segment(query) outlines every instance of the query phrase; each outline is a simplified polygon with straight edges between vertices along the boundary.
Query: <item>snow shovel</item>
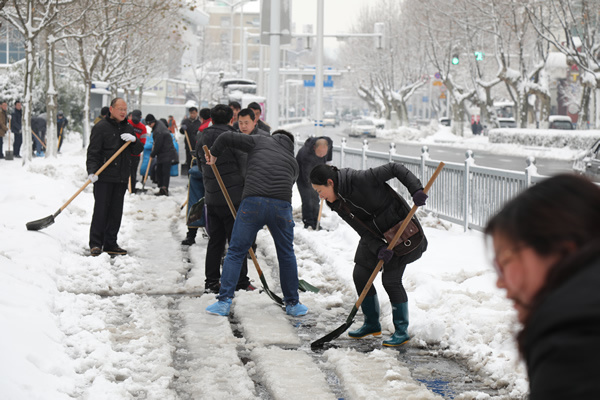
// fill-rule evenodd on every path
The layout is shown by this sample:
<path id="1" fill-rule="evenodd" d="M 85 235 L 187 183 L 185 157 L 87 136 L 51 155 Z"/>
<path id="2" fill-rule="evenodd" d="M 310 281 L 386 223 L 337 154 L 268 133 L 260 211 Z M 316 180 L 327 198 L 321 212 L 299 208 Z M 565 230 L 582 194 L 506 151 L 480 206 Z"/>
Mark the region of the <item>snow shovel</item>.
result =
<path id="1" fill-rule="evenodd" d="M 46 144 L 40 139 L 40 138 L 33 130 L 31 131 L 35 138 L 41 143 L 44 148 L 47 148 Z"/>
<path id="2" fill-rule="evenodd" d="M 252 248 L 249 248 L 248 252 L 250 255 L 257 271 L 262 284 L 263 284 L 263 288 L 269 297 L 277 303 L 283 306 L 284 305 L 283 300 L 269 289 L 268 285 L 256 258 L 256 257 Z M 217 180 L 226 200 L 234 219 L 236 218 L 236 211 L 226 188 L 218 170 L 215 164 L 211 165 L 214 174 Z M 205 144 L 203 147 L 207 160 L 210 160 L 210 153 L 208 148 Z"/>
<path id="3" fill-rule="evenodd" d="M 5 160 L 12 160 L 14 159 L 14 155 L 13 150 L 6 150 L 5 153 Z M 9 128 L 8 133 L 8 149 L 12 148 L 11 147 L 11 131 Z M 10 122 L 9 123 L 10 125 Z"/>
<path id="4" fill-rule="evenodd" d="M 359 308 L 371 287 L 376 277 L 383 265 L 384 261 L 380 260 L 376 266 L 361 294 L 357 301 L 354 305 L 345 323 L 332 332 L 311 343 L 311 348 L 313 349 L 322 347 L 326 343 L 337 338 L 351 326 L 357 313 Z M 400 237 L 408 225 L 418 208 L 419 207 L 414 204 L 412 208 L 391 241 L 388 245 L 387 249 L 392 250 L 395 246 Z M 434 173 L 423 190 L 424 193 L 427 193 L 442 170 L 445 164 L 441 161 Z"/>
<path id="5" fill-rule="evenodd" d="M 64 126 L 64 124 L 61 128 L 58 138 L 58 143 L 57 148 L 60 149 L 60 146 L 62 138 Z M 131 194 L 131 189 L 130 192 Z"/>
<path id="6" fill-rule="evenodd" d="M 56 217 L 91 183 L 89 177 L 83 186 L 54 214 L 44 218 L 26 223 L 27 230 L 31 230 L 36 231 L 43 229 L 53 224 Z M 128 141 L 118 149 L 116 153 L 109 159 L 106 162 L 94 175 L 98 176 L 102 172 L 116 159 L 119 155 L 131 142 Z"/>
<path id="7" fill-rule="evenodd" d="M 145 185 L 149 172 L 152 161 L 152 157 L 149 157 L 148 163 L 144 178 L 142 187 L 139 191 L 146 192 Z"/>

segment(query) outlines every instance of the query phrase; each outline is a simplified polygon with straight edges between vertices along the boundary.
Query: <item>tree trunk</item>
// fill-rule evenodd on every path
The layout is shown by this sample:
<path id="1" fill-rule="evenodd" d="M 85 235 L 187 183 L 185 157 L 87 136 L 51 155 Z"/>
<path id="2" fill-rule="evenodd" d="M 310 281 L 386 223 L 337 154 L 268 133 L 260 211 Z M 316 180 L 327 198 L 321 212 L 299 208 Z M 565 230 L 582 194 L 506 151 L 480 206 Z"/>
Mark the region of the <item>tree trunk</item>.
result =
<path id="1" fill-rule="evenodd" d="M 57 133 L 57 95 L 55 81 L 54 48 L 54 43 L 50 42 L 50 44 L 47 39 L 45 42 L 46 68 L 46 103 L 47 123 L 46 148 L 45 153 L 46 157 L 56 157 L 58 144 Z"/>
<path id="2" fill-rule="evenodd" d="M 33 143 L 31 131 L 32 105 L 33 78 L 35 67 L 35 63 L 34 56 L 35 52 L 34 43 L 34 38 L 30 37 L 25 41 L 26 63 L 24 94 L 24 99 L 22 103 L 23 113 L 23 122 L 22 133 L 23 139 L 21 155 L 23 159 L 24 165 L 32 161 L 32 147 Z"/>
<path id="3" fill-rule="evenodd" d="M 91 80 L 85 80 L 85 90 L 83 114 L 83 148 L 87 148 L 89 141 L 91 131 L 90 122 L 90 112 L 91 84 L 92 86 Z"/>
<path id="4" fill-rule="evenodd" d="M 582 91 L 578 121 L 577 125 L 578 129 L 588 129 L 589 115 L 590 98 L 591 94 L 591 88 L 588 86 L 584 86 Z"/>

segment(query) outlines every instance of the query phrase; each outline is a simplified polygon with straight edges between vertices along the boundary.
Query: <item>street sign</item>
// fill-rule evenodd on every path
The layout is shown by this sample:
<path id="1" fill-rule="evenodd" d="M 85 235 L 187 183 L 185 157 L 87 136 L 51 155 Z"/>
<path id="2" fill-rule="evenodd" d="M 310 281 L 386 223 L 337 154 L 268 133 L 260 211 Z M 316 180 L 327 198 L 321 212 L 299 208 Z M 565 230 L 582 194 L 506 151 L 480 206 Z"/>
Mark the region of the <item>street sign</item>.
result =
<path id="1" fill-rule="evenodd" d="M 441 74 L 438 72 L 437 71 L 434 75 L 435 79 L 439 80 L 440 78 L 441 80 Z"/>

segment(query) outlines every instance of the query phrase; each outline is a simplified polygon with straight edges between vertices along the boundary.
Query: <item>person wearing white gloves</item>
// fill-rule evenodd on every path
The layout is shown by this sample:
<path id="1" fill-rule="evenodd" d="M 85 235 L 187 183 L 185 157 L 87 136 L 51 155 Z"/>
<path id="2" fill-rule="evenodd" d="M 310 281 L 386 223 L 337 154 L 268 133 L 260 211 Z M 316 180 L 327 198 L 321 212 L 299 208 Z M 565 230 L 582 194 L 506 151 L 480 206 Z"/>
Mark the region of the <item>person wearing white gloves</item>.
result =
<path id="1" fill-rule="evenodd" d="M 94 185 L 94 192 L 95 204 L 90 229 L 89 247 L 91 256 L 97 256 L 103 252 L 113 255 L 124 255 L 128 253 L 118 245 L 117 238 L 122 218 L 124 197 L 129 181 L 131 157 L 140 154 L 143 149 L 143 144 L 137 140 L 132 127 L 126 120 L 127 112 L 127 103 L 121 98 L 114 98 L 111 103 L 108 116 L 100 121 L 93 127 L 87 152 L 87 159 L 86 163 L 88 178 Z M 131 142 L 99 176 L 94 174 L 127 142 Z"/>

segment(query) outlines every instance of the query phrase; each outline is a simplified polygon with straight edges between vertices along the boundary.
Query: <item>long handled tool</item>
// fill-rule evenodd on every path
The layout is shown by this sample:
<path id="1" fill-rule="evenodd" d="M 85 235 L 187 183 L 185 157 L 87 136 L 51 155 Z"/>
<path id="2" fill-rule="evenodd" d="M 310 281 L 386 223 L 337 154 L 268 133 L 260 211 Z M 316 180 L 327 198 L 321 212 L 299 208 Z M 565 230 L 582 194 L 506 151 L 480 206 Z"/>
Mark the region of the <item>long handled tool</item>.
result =
<path id="1" fill-rule="evenodd" d="M 248 252 L 250 255 L 257 271 L 260 279 L 263 285 L 263 288 L 267 295 L 277 303 L 284 306 L 283 300 L 269 289 L 268 285 L 256 258 L 256 257 L 252 248 L 249 248 Z M 236 215 L 236 211 L 224 183 L 216 166 L 214 163 L 211 167 L 214 174 L 217 180 L 226 200 L 232 214 L 235 220 Z M 210 160 L 210 153 L 208 148 L 205 144 L 203 147 L 207 160 Z"/>
<path id="2" fill-rule="evenodd" d="M 92 181 L 88 178 L 83 186 L 54 214 L 44 218 L 26 223 L 26 226 L 28 230 L 38 231 L 49 226 L 54 223 L 55 218 L 87 187 Z M 106 161 L 106 162 L 94 175 L 98 176 L 102 172 L 108 167 L 131 142 L 128 141 L 117 150 L 113 156 Z"/>
<path id="3" fill-rule="evenodd" d="M 319 230 L 321 217 L 322 215 L 323 207 L 324 203 L 324 199 L 321 199 L 320 204 L 318 215 L 317 223 L 316 224 L 316 230 Z"/>
<path id="4" fill-rule="evenodd" d="M 144 191 L 147 190 L 143 187 L 145 187 L 145 185 L 149 172 L 152 161 L 152 157 L 149 157 L 149 158 L 145 174 L 143 182 L 142 189 L 140 190 Z"/>
<path id="5" fill-rule="evenodd" d="M 376 277 L 383 265 L 384 261 L 380 260 L 376 266 L 361 294 L 357 301 L 354 305 L 345 323 L 332 332 L 311 343 L 311 348 L 320 348 L 326 343 L 337 338 L 351 326 L 357 313 L 359 308 L 371 287 Z M 412 208 L 391 241 L 386 249 L 393 250 L 397 242 L 419 207 L 414 204 Z M 432 176 L 423 190 L 424 193 L 427 193 L 442 170 L 445 164 L 441 161 L 440 163 Z"/>
<path id="6" fill-rule="evenodd" d="M 61 128 L 58 138 L 58 144 L 57 148 L 60 149 L 60 145 L 61 143 L 62 137 L 64 126 L 65 125 L 61 126 Z"/>
<path id="7" fill-rule="evenodd" d="M 42 144 L 44 148 L 47 148 L 46 144 L 42 141 L 38 135 L 32 130 L 31 133 L 32 131 L 32 133 L 38 141 Z"/>

